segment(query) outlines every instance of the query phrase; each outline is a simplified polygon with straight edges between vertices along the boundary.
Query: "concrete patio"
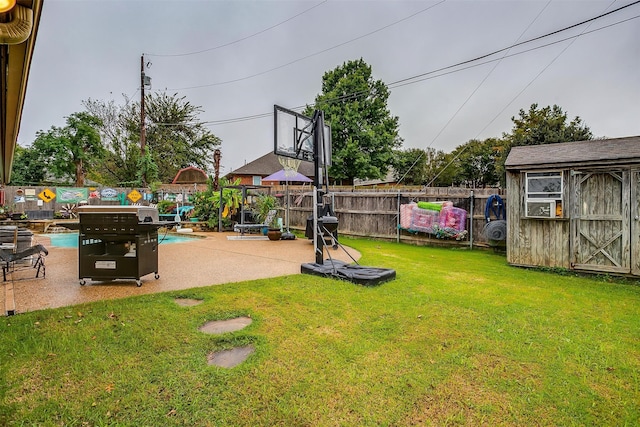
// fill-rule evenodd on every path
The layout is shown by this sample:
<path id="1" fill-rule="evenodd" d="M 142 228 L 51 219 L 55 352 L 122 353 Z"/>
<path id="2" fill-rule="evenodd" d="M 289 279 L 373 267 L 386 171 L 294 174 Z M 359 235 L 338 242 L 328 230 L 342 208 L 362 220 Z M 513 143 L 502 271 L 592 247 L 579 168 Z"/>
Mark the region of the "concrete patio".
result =
<path id="1" fill-rule="evenodd" d="M 34 278 L 35 270 L 29 268 L 20 270 L 8 276 L 0 296 L 0 304 L 3 316 L 12 309 L 15 314 L 36 310 L 74 305 L 80 303 L 154 293 L 281 276 L 300 273 L 301 264 L 315 261 L 313 244 L 310 240 L 302 238 L 276 241 L 248 239 L 237 239 L 238 233 L 227 232 L 223 233 L 212 232 L 208 233 L 194 233 L 192 241 L 159 245 L 158 259 L 160 279 L 155 280 L 153 273 L 143 277 L 141 287 L 136 286 L 135 280 L 122 280 L 107 282 L 88 281 L 84 287 L 79 284 L 78 269 L 78 248 L 52 247 L 49 238 L 35 234 L 34 241 L 42 244 L 50 251 L 46 259 L 46 278 Z M 331 250 L 331 256 L 342 261 L 351 262 L 349 255 L 342 250 Z M 347 247 L 350 254 L 357 260 L 361 254 Z"/>

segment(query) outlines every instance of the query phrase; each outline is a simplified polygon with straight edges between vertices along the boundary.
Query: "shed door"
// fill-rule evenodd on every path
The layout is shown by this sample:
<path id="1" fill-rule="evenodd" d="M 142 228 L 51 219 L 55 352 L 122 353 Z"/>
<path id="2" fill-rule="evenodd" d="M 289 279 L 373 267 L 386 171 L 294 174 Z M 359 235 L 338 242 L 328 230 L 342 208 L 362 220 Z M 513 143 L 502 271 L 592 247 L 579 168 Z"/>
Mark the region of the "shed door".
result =
<path id="1" fill-rule="evenodd" d="M 573 205 L 572 226 L 573 268 L 587 270 L 615 273 L 629 273 L 631 269 L 630 234 L 630 173 L 626 171 L 617 171 L 605 172 L 591 172 L 573 173 L 574 207 Z"/>
<path id="2" fill-rule="evenodd" d="M 631 257 L 632 273 L 635 275 L 640 275 L 640 171 L 631 171 L 631 219 Z"/>

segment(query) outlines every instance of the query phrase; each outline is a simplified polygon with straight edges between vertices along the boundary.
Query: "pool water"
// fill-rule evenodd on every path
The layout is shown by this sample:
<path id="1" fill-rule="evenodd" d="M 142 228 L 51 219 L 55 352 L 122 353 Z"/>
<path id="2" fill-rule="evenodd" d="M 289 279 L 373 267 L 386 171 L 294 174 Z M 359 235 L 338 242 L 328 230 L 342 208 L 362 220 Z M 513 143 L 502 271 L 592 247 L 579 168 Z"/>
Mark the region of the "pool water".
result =
<path id="1" fill-rule="evenodd" d="M 39 234 L 36 236 L 41 236 L 48 237 L 51 242 L 51 246 L 58 247 L 69 247 L 78 248 L 78 233 L 50 233 L 48 234 Z M 194 237 L 179 236 L 171 234 L 159 234 L 158 237 L 160 244 L 164 244 L 194 241 Z"/>

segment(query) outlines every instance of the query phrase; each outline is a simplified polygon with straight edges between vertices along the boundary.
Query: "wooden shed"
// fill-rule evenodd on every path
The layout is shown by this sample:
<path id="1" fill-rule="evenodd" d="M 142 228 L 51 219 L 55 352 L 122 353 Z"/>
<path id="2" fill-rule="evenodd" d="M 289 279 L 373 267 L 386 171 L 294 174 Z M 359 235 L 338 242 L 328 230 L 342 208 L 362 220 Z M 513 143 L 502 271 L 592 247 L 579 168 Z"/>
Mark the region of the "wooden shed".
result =
<path id="1" fill-rule="evenodd" d="M 507 207 L 507 259 L 510 264 L 524 266 L 558 267 L 575 270 L 640 276 L 640 136 L 623 138 L 516 147 L 512 149 L 505 163 L 508 200 Z"/>

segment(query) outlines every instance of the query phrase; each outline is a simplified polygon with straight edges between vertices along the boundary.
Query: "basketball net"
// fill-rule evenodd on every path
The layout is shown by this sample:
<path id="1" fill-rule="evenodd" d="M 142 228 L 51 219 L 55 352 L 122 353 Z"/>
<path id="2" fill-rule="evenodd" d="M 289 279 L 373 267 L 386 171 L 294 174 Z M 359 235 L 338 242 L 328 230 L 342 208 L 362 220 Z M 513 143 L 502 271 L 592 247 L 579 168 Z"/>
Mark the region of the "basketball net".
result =
<path id="1" fill-rule="evenodd" d="M 301 159 L 296 159 L 282 156 L 278 156 L 278 162 L 283 166 L 285 177 L 292 177 L 296 176 L 299 167 L 301 163 Z"/>

